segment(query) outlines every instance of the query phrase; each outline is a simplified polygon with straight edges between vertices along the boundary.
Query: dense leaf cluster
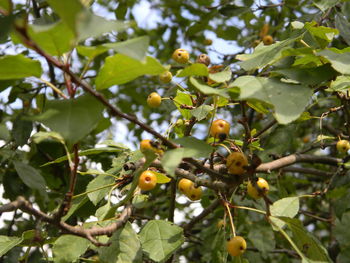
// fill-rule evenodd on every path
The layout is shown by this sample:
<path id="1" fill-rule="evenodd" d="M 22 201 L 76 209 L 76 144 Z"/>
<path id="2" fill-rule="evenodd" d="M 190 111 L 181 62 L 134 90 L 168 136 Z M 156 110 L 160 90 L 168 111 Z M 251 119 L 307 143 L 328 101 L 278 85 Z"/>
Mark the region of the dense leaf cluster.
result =
<path id="1" fill-rule="evenodd" d="M 284 263 L 345 262 L 350 261 L 349 156 L 336 150 L 336 141 L 350 139 L 350 2 L 338 0 L 235 1 L 213 0 L 174 1 L 36 0 L 28 1 L 0 0 L 0 180 L 3 190 L 0 211 L 3 220 L 0 232 L 0 262 L 101 262 L 105 263 L 144 262 L 276 262 Z M 243 151 L 250 162 L 243 175 L 228 174 L 226 166 L 227 151 Z M 204 190 L 201 200 L 193 203 L 176 190 L 179 178 L 188 178 Z M 258 201 L 247 195 L 247 182 L 255 180 L 257 176 L 266 178 L 270 186 L 270 192 Z M 226 250 L 226 240 L 236 233 L 246 239 L 249 248 L 241 257 L 230 257 Z M 148 168 L 157 175 L 157 188 L 144 193 L 137 187 L 140 174 Z M 214 119 L 226 119 L 232 125 L 229 135 L 219 139 L 210 136 L 209 131 Z M 172 53 L 179 47 L 189 50 L 191 63 L 179 64 L 171 60 Z M 147 95 L 156 91 L 163 97 L 161 106 L 155 109 L 147 107 Z M 152 138 L 154 150 L 142 152 L 138 150 L 141 139 Z M 159 75 L 167 71 L 175 76 L 169 84 L 159 82 Z M 196 63 L 196 57 L 203 53 L 209 54 L 213 64 Z M 139 20 L 146 9 L 152 19 Z M 273 38 L 273 44 L 262 41 L 267 34 Z M 6 212 L 15 212 L 5 219 Z"/>

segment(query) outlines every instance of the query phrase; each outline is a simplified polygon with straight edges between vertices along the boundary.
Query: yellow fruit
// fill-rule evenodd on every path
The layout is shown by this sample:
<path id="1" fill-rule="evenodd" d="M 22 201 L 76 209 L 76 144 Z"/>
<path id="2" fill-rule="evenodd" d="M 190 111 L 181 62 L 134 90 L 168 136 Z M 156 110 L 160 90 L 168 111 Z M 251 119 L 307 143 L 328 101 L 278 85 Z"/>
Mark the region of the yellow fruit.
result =
<path id="1" fill-rule="evenodd" d="M 148 96 L 147 101 L 148 106 L 152 108 L 156 108 L 160 106 L 161 104 L 161 97 L 158 93 L 154 92 L 153 92 Z"/>
<path id="2" fill-rule="evenodd" d="M 215 138 L 223 139 L 223 140 L 228 136 L 230 129 L 230 125 L 227 121 L 220 119 L 218 119 L 213 122 L 210 128 L 210 135 L 214 137 Z"/>
<path id="3" fill-rule="evenodd" d="M 157 182 L 157 177 L 153 172 L 148 170 L 149 171 L 145 171 L 140 175 L 138 185 L 141 190 L 147 191 L 152 189 L 156 186 Z"/>
<path id="4" fill-rule="evenodd" d="M 229 173 L 233 174 L 240 175 L 244 174 L 248 165 L 248 161 L 246 157 L 243 153 L 237 152 L 233 152 L 227 157 L 226 164 Z"/>
<path id="5" fill-rule="evenodd" d="M 266 180 L 262 178 L 258 178 L 258 180 L 256 183 L 257 188 L 249 181 L 248 180 L 247 191 L 248 195 L 254 199 L 258 199 L 262 197 L 263 194 L 267 194 L 269 190 L 269 186 L 267 181 Z"/>
<path id="6" fill-rule="evenodd" d="M 260 33 L 259 34 L 260 38 L 261 38 L 265 37 L 268 33 L 269 29 L 269 25 L 268 24 L 264 24 L 262 28 L 261 29 Z"/>
<path id="7" fill-rule="evenodd" d="M 238 256 L 242 255 L 245 251 L 247 247 L 247 246 L 246 242 L 244 238 L 240 236 L 236 236 L 227 241 L 226 245 L 228 253 L 232 256 Z"/>
<path id="8" fill-rule="evenodd" d="M 169 71 L 167 71 L 165 72 L 160 75 L 159 76 L 160 81 L 164 83 L 168 83 L 171 82 L 172 78 L 172 73 Z"/>
<path id="9" fill-rule="evenodd" d="M 143 153 L 147 151 L 148 150 L 156 151 L 155 150 L 155 149 L 152 145 L 152 141 L 148 139 L 144 139 L 146 140 L 142 140 L 140 144 L 140 149 L 142 153 L 143 151 Z"/>
<path id="10" fill-rule="evenodd" d="M 273 42 L 273 37 L 271 35 L 268 35 L 264 36 L 262 40 L 265 46 L 266 45 L 271 45 L 274 41 Z"/>
<path id="11" fill-rule="evenodd" d="M 338 151 L 338 152 L 342 153 L 346 153 L 350 148 L 350 142 L 346 140 L 339 140 L 336 145 L 336 147 Z"/>
<path id="12" fill-rule="evenodd" d="M 179 181 L 178 185 L 178 189 L 184 194 L 187 194 L 189 191 L 192 186 L 193 188 L 194 183 L 190 180 L 185 178 L 183 178 Z"/>
<path id="13" fill-rule="evenodd" d="M 202 189 L 199 185 L 199 187 L 194 187 L 194 185 L 192 185 L 189 190 L 186 194 L 186 195 L 190 200 L 195 201 L 200 200 L 202 195 Z"/>
<path id="14" fill-rule="evenodd" d="M 208 46 L 212 45 L 213 42 L 212 39 L 205 39 L 203 42 L 203 44 Z"/>
<path id="15" fill-rule="evenodd" d="M 202 54 L 198 56 L 196 60 L 196 63 L 200 63 L 205 65 L 208 66 L 211 62 L 209 56 L 205 54 Z"/>
<path id="16" fill-rule="evenodd" d="M 189 60 L 189 54 L 187 50 L 179 48 L 181 49 L 176 49 L 172 55 L 172 59 L 181 64 L 186 64 Z"/>

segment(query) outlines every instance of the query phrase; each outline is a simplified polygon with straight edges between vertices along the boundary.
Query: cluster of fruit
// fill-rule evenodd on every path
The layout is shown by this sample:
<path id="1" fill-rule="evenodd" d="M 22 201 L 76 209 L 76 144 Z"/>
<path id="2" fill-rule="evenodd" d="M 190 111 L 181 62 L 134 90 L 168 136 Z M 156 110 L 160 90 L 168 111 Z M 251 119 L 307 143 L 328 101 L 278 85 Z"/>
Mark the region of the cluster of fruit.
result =
<path id="1" fill-rule="evenodd" d="M 189 52 L 185 49 L 179 48 L 174 51 L 172 55 L 172 59 L 178 63 L 181 64 L 186 64 L 189 62 L 190 56 Z M 161 104 L 162 99 L 160 95 L 156 92 L 152 92 L 148 97 L 147 99 L 147 103 L 149 107 L 154 108 L 158 108 Z M 166 84 L 171 82 L 173 77 L 172 73 L 169 71 L 165 71 L 165 72 L 159 75 L 159 77 L 160 81 Z M 202 54 L 197 57 L 196 63 L 198 63 L 205 64 L 207 67 L 210 63 L 210 58 L 206 54 Z"/>
<path id="2" fill-rule="evenodd" d="M 246 173 L 249 166 L 248 159 L 244 153 L 238 148 L 240 151 L 230 152 L 226 159 L 226 166 L 229 174 L 240 176 Z M 202 195 L 202 190 L 201 186 L 197 186 L 194 182 L 186 178 L 181 178 L 178 183 L 178 190 L 192 201 L 197 201 L 201 199 Z M 219 142 L 219 143 L 223 142 L 228 138 L 230 130 L 230 125 L 226 120 L 218 119 L 213 121 L 210 127 L 210 134 L 214 139 L 214 143 Z M 247 186 L 247 193 L 251 198 L 256 199 L 261 198 L 268 193 L 269 189 L 268 182 L 262 178 L 255 178 L 248 181 Z M 235 256 L 239 256 L 245 252 L 247 246 L 245 240 L 242 236 L 237 236 L 233 230 L 233 237 L 227 241 L 227 250 L 230 255 Z M 153 189 L 157 183 L 157 177 L 154 171 L 148 170 L 140 174 L 138 186 L 141 190 L 148 191 Z M 149 150 L 160 155 L 164 152 L 159 145 L 151 140 L 141 140 L 140 149 L 145 155 Z M 189 63 L 189 53 L 184 49 L 176 49 L 171 57 L 178 63 L 183 64 Z M 161 104 L 162 98 L 158 93 L 152 92 L 147 99 L 147 104 L 152 108 L 158 108 Z M 195 62 L 204 64 L 207 66 L 210 64 L 210 60 L 208 56 L 202 53 Z M 165 83 L 171 82 L 172 78 L 172 72 L 167 71 L 160 76 L 160 80 Z M 269 41 L 269 38 L 263 42 Z"/>

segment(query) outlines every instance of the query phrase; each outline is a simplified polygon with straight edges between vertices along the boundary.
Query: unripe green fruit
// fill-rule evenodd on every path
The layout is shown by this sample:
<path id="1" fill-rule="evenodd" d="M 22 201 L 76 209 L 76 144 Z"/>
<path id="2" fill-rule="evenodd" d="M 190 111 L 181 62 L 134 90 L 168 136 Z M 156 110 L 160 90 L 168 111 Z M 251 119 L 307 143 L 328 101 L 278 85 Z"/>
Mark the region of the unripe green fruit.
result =
<path id="1" fill-rule="evenodd" d="M 167 71 L 165 72 L 160 75 L 159 76 L 160 81 L 164 83 L 168 83 L 171 82 L 172 78 L 172 73 L 169 71 Z"/>

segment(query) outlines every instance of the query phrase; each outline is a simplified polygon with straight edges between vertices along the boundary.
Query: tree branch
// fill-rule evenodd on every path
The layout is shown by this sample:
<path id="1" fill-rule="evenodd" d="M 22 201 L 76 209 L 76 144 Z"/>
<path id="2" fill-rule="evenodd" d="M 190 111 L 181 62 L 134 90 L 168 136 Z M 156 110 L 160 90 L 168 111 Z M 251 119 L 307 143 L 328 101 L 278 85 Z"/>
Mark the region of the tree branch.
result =
<path id="1" fill-rule="evenodd" d="M 32 215 L 37 218 L 47 223 L 58 226 L 62 230 L 67 233 L 74 235 L 80 236 L 89 240 L 96 246 L 108 246 L 109 244 L 99 242 L 94 238 L 95 236 L 106 235 L 110 236 L 118 229 L 125 224 L 130 217 L 132 213 L 132 205 L 127 205 L 118 218 L 114 222 L 109 225 L 105 227 L 97 227 L 95 226 L 89 229 L 85 229 L 81 226 L 73 226 L 61 221 L 62 222 L 58 222 L 54 216 L 50 216 L 37 209 L 33 208 L 32 204 L 23 197 L 19 196 L 15 201 L 11 202 L 0 207 L 0 215 L 5 212 L 9 212 L 18 209 L 22 210 L 22 211 Z"/>
<path id="2" fill-rule="evenodd" d="M 219 199 L 217 199 L 213 202 L 206 208 L 197 216 L 194 218 L 189 222 L 183 226 L 184 230 L 184 232 L 186 232 L 193 228 L 195 224 L 196 224 L 211 213 L 221 204 L 221 200 Z"/>

